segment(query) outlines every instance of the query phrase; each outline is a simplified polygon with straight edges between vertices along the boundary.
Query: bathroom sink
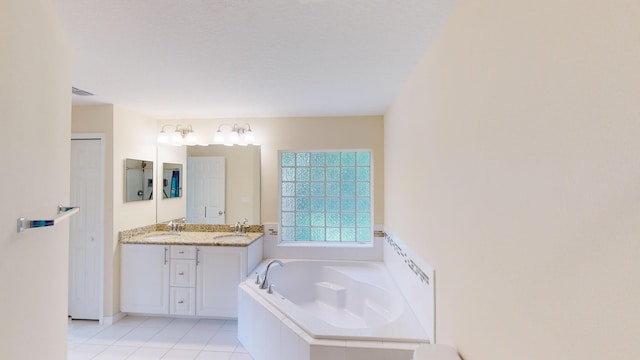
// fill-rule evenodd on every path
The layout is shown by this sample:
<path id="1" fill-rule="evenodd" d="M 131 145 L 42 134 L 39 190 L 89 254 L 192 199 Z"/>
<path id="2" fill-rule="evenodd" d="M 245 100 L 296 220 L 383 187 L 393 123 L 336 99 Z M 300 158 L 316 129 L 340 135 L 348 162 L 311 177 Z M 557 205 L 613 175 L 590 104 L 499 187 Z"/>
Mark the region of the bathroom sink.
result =
<path id="1" fill-rule="evenodd" d="M 177 233 L 175 234 L 155 234 L 149 235 L 144 238 L 147 240 L 165 240 L 180 236 L 181 235 Z"/>
<path id="2" fill-rule="evenodd" d="M 227 234 L 223 235 L 219 235 L 214 237 L 215 240 L 224 241 L 229 241 L 240 240 L 248 238 L 249 237 L 245 234 Z"/>

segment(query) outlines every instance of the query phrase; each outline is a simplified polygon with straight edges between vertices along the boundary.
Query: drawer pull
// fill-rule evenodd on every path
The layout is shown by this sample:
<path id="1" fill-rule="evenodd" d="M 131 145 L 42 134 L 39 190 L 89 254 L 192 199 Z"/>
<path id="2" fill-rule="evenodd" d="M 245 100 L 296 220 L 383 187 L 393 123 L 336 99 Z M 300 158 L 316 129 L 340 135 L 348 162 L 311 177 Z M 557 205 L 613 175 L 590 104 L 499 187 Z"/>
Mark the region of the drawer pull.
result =
<path id="1" fill-rule="evenodd" d="M 179 251 L 179 254 L 184 254 L 184 251 Z"/>
<path id="2" fill-rule="evenodd" d="M 184 275 L 184 272 L 179 272 L 178 275 Z"/>
<path id="3" fill-rule="evenodd" d="M 183 300 L 179 300 L 178 303 L 178 304 L 182 304 L 185 302 Z"/>

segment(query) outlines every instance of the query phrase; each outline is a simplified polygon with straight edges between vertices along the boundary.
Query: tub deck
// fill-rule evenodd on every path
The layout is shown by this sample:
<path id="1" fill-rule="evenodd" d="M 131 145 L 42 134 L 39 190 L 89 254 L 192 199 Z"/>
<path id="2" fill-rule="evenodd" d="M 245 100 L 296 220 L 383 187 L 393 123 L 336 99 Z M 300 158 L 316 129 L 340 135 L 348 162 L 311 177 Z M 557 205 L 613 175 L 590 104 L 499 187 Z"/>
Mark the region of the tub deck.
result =
<path id="1" fill-rule="evenodd" d="M 365 354 L 373 360 L 395 358 L 411 359 L 414 350 L 419 346 L 429 342 L 427 335 L 390 277 L 383 263 L 304 260 L 286 260 L 283 267 L 270 267 L 268 281 L 274 285 L 274 294 L 269 294 L 255 285 L 255 274 L 239 286 L 239 339 L 256 360 L 269 359 L 328 359 L 327 354 L 334 352 L 351 354 L 355 357 Z M 263 276 L 268 261 L 264 261 L 256 270 Z M 293 351 L 294 356 L 289 357 L 288 351 Z"/>

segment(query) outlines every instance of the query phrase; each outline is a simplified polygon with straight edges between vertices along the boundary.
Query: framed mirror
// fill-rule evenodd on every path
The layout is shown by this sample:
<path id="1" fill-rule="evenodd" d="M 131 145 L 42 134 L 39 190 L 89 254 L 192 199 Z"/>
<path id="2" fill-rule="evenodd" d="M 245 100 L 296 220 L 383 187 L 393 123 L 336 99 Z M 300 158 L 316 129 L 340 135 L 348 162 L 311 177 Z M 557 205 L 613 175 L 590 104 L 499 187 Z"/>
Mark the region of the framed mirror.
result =
<path id="1" fill-rule="evenodd" d="M 153 180 L 154 176 L 153 161 L 133 159 L 125 159 L 125 184 L 124 193 L 125 202 L 140 201 L 153 200 Z"/>
<path id="2" fill-rule="evenodd" d="M 163 163 L 162 182 L 162 199 L 180 198 L 183 194 L 182 188 L 183 186 L 183 164 L 167 163 Z"/>

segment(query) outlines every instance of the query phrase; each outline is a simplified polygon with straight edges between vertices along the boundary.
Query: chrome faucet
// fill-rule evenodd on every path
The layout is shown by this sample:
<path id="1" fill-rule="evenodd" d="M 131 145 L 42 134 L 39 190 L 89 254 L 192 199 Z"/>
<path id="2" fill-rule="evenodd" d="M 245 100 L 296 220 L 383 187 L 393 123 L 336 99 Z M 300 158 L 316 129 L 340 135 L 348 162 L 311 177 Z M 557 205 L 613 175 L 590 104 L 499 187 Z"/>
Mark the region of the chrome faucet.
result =
<path id="1" fill-rule="evenodd" d="M 246 229 L 248 226 L 247 224 L 248 220 L 246 217 L 241 224 L 240 221 L 237 221 L 234 227 L 234 231 L 236 235 L 241 234 L 246 234 Z"/>
<path id="2" fill-rule="evenodd" d="M 260 289 L 267 289 L 269 286 L 267 279 L 269 269 L 271 265 L 275 263 L 281 266 L 284 266 L 283 262 L 282 262 L 278 260 L 272 260 L 268 265 L 265 271 L 264 279 L 262 281 L 260 285 Z"/>
<path id="3" fill-rule="evenodd" d="M 181 232 L 184 228 L 186 224 L 186 220 L 187 219 L 183 218 L 178 221 L 169 221 L 169 223 L 167 225 L 171 233 L 172 232 Z"/>

